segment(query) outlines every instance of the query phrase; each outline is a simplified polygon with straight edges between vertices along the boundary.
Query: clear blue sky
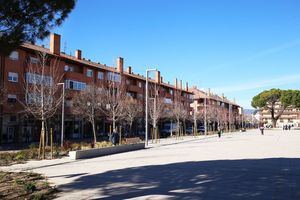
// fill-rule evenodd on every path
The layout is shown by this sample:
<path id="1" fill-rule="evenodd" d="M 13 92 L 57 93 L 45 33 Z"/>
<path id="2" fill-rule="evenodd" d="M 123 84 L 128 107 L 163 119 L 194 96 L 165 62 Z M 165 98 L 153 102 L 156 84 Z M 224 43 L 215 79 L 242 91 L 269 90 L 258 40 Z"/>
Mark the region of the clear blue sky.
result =
<path id="1" fill-rule="evenodd" d="M 272 88 L 290 88 L 299 89 L 300 83 L 300 0 L 168 0 L 78 0 L 76 7 L 63 24 L 54 31 L 62 35 L 62 49 L 68 53 L 80 48 L 83 52 L 83 56 L 92 60 L 110 65 L 114 64 L 116 57 L 120 56 L 125 58 L 125 66 L 133 66 L 134 72 L 144 74 L 146 67 L 158 67 L 165 79 L 173 83 L 175 77 L 202 88 L 210 88 L 217 93 L 223 93 L 230 98 L 235 97 L 237 102 L 246 108 L 250 108 L 251 98 L 261 90 Z"/>

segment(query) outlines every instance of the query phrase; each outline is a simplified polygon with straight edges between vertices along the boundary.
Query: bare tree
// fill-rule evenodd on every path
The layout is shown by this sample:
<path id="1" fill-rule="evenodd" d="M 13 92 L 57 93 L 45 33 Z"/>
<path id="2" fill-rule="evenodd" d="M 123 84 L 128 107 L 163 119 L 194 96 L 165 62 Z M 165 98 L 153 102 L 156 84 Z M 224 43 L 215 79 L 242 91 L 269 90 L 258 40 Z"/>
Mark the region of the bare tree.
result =
<path id="1" fill-rule="evenodd" d="M 217 121 L 218 115 L 218 109 L 216 105 L 208 104 L 206 111 L 207 120 L 209 123 L 210 127 L 212 131 L 215 131 L 215 124 L 218 120 Z"/>
<path id="2" fill-rule="evenodd" d="M 113 129 L 114 131 L 116 128 L 116 122 L 118 121 L 124 116 L 125 110 L 126 90 L 125 85 L 122 80 L 122 78 L 119 74 L 115 73 L 110 74 L 114 77 L 109 79 L 111 79 L 112 80 L 108 80 L 106 84 L 104 84 L 101 90 L 101 94 L 103 103 L 102 102 L 102 107 L 101 107 L 103 112 L 110 121 L 112 121 Z"/>
<path id="3" fill-rule="evenodd" d="M 95 122 L 96 118 L 101 115 L 101 103 L 102 99 L 101 92 L 101 88 L 98 87 L 94 84 L 90 85 L 89 85 L 84 89 L 86 90 L 81 91 L 79 95 L 76 95 L 73 99 L 73 109 L 75 113 L 80 115 L 90 123 L 91 123 L 93 131 L 94 143 L 98 142 L 97 141 Z"/>
<path id="4" fill-rule="evenodd" d="M 59 84 L 63 79 L 63 74 L 59 70 L 59 59 L 53 59 L 52 62 L 48 56 L 45 52 L 37 52 L 37 58 L 29 58 L 28 69 L 24 79 L 25 101 L 20 101 L 23 106 L 26 113 L 33 115 L 36 119 L 41 121 L 41 128 L 40 145 L 43 149 L 43 158 L 45 158 L 45 122 L 55 114 L 61 103 L 63 98 Z"/>
<path id="5" fill-rule="evenodd" d="M 157 141 L 158 138 L 157 125 L 160 119 L 164 117 L 166 113 L 166 105 L 165 100 L 164 98 L 159 96 L 159 88 L 155 83 L 150 85 L 150 90 L 148 108 L 150 120 L 150 124 L 152 124 L 154 131 L 155 140 Z"/>
<path id="6" fill-rule="evenodd" d="M 228 113 L 226 109 L 227 108 L 225 108 L 221 106 L 218 108 L 218 114 L 217 116 L 218 124 L 223 126 L 224 128 L 227 123 L 228 121 L 227 113 Z"/>
<path id="7" fill-rule="evenodd" d="M 143 112 L 143 107 L 141 103 L 131 97 L 127 97 L 124 105 L 125 111 L 125 119 L 128 123 L 130 127 L 130 135 L 132 132 L 132 125 L 134 121 L 136 118 L 141 116 Z"/>
<path id="8" fill-rule="evenodd" d="M 183 102 L 181 102 L 181 90 L 176 90 L 175 92 L 175 96 L 172 109 L 172 114 L 174 119 L 175 119 L 177 126 L 176 124 L 177 135 L 180 136 L 180 123 L 185 121 L 188 116 L 188 114 L 183 104 Z"/>

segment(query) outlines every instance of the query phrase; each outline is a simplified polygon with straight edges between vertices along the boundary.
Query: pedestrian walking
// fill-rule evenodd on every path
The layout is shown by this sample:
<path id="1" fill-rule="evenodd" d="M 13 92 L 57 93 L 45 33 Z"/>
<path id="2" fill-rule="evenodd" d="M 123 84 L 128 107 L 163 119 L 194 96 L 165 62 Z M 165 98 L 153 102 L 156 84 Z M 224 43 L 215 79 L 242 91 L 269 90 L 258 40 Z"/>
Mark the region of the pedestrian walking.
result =
<path id="1" fill-rule="evenodd" d="M 116 129 L 114 129 L 110 137 L 110 142 L 114 145 L 116 145 L 116 138 L 117 132 L 116 134 Z"/>
<path id="2" fill-rule="evenodd" d="M 264 124 L 262 123 L 260 123 L 260 127 L 259 128 L 261 132 L 262 135 L 264 135 Z"/>
<path id="3" fill-rule="evenodd" d="M 288 125 L 288 129 L 290 132 L 291 128 L 291 125 Z"/>
<path id="4" fill-rule="evenodd" d="M 119 145 L 120 136 L 116 129 L 114 129 L 112 133 L 112 143 L 115 147 L 118 143 Z"/>
<path id="5" fill-rule="evenodd" d="M 219 124 L 218 127 L 218 137 L 220 138 L 223 130 L 223 126 Z"/>

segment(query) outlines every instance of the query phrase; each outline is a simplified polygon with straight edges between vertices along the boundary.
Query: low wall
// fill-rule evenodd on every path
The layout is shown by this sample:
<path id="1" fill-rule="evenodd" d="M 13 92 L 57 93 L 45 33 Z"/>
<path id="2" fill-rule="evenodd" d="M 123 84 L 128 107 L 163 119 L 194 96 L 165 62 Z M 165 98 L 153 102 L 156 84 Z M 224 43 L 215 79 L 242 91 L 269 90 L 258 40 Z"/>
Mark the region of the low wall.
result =
<path id="1" fill-rule="evenodd" d="M 70 151 L 69 154 L 69 158 L 75 160 L 79 159 L 88 158 L 99 157 L 109 155 L 126 152 L 143 149 L 145 148 L 145 144 L 143 143 L 139 143 L 135 144 L 130 144 L 118 146 L 108 147 L 104 148 L 92 149 L 84 150 Z"/>

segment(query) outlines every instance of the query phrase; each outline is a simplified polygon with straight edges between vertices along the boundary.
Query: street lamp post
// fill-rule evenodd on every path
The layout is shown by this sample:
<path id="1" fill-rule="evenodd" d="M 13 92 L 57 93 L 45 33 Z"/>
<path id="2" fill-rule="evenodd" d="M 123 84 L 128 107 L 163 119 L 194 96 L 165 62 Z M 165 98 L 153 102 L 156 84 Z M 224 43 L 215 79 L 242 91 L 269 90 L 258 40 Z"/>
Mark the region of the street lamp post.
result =
<path id="1" fill-rule="evenodd" d="M 228 119 L 229 123 L 228 121 L 229 125 L 229 132 L 231 132 L 231 107 L 232 109 L 230 102 L 229 105 L 229 121 Z"/>
<path id="2" fill-rule="evenodd" d="M 145 97 L 146 95 L 145 99 L 146 97 L 145 102 L 145 147 L 149 146 L 148 145 L 148 76 L 150 71 L 157 71 L 157 69 L 147 69 L 146 72 L 146 92 L 144 93 L 146 93 Z"/>
<path id="3" fill-rule="evenodd" d="M 205 94 L 204 103 L 204 113 L 205 111 L 204 116 L 204 130 L 206 136 L 207 134 L 207 98 Z"/>
<path id="4" fill-rule="evenodd" d="M 64 133 L 64 107 L 65 91 L 65 83 L 58 83 L 58 85 L 62 85 L 63 89 L 62 105 L 62 114 L 61 129 L 61 147 L 63 147 Z"/>

